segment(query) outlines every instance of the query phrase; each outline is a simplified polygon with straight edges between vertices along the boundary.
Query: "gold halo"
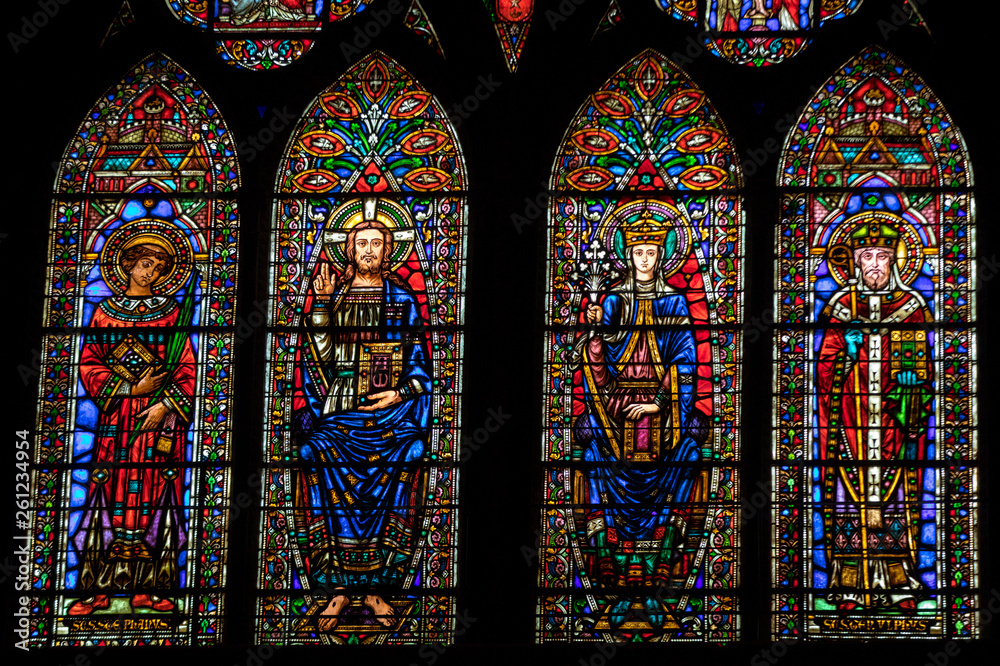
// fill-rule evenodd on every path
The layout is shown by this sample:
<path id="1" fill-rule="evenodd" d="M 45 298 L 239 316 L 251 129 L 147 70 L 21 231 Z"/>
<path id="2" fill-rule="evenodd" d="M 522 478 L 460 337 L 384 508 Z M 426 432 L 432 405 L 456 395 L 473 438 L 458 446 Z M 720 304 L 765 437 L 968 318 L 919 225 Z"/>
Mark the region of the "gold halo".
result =
<path id="1" fill-rule="evenodd" d="M 347 262 L 345 247 L 348 233 L 356 226 L 364 221 L 373 219 L 382 224 L 393 234 L 393 256 L 389 258 L 392 272 L 397 271 L 408 259 L 413 251 L 416 235 L 410 216 L 406 209 L 392 200 L 373 198 L 354 200 L 344 203 L 331 214 L 324 232 L 323 244 L 330 259 L 335 260 L 340 266 L 346 266 Z"/>
<path id="2" fill-rule="evenodd" d="M 125 242 L 122 246 L 122 252 L 138 245 L 152 245 L 162 249 L 173 258 L 176 257 L 176 252 L 173 246 L 167 242 L 160 236 L 153 234 L 146 233 L 136 235 Z"/>
<path id="3" fill-rule="evenodd" d="M 648 209 L 658 213 L 664 217 L 673 231 L 677 234 L 677 242 L 672 258 L 664 257 L 659 268 L 660 274 L 666 279 L 681 269 L 687 260 L 692 248 L 692 238 L 690 226 L 686 224 L 686 219 L 674 204 L 660 199 L 643 198 L 624 203 L 605 215 L 598 228 L 598 237 L 615 260 L 616 266 L 620 271 L 629 272 L 631 268 L 627 258 L 620 255 L 616 243 L 616 236 L 623 228 L 627 219 Z"/>
<path id="4" fill-rule="evenodd" d="M 840 223 L 830 236 L 827 248 L 843 245 L 850 247 L 850 238 L 859 227 L 868 225 L 875 220 L 895 228 L 899 234 L 896 249 L 896 263 L 902 283 L 908 284 L 918 275 L 923 261 L 923 245 L 913 223 L 896 214 L 883 211 L 868 211 L 851 216 Z M 839 285 L 844 286 L 853 276 L 847 276 L 843 269 L 830 263 L 829 268 L 830 274 Z M 913 247 L 920 248 L 914 252 Z"/>
<path id="5" fill-rule="evenodd" d="M 116 293 L 125 293 L 129 287 L 130 279 L 121 266 L 121 257 L 124 250 L 141 245 L 150 245 L 161 249 L 172 256 L 174 260 L 173 268 L 168 273 L 162 274 L 150 287 L 157 295 L 171 295 L 184 285 L 191 273 L 193 262 L 193 253 L 181 229 L 165 221 L 152 219 L 141 219 L 123 225 L 110 234 L 100 253 L 100 272 L 105 283 Z"/>

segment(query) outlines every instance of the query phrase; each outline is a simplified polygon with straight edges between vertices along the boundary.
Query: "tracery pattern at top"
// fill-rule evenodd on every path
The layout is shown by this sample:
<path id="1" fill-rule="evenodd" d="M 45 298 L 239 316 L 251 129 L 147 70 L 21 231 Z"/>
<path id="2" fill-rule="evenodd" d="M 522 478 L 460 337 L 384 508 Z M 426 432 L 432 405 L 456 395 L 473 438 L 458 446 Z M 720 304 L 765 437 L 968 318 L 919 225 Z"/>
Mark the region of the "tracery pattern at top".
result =
<path id="1" fill-rule="evenodd" d="M 465 166 L 452 126 L 438 102 L 394 61 L 377 51 L 359 62 L 309 106 L 294 132 L 278 174 L 272 249 L 264 487 L 258 640 L 269 643 L 397 645 L 450 642 L 454 632 L 457 531 L 459 435 L 466 231 Z"/>
<path id="2" fill-rule="evenodd" d="M 221 639 L 226 580 L 231 396 L 238 220 L 234 194 L 240 185 L 233 141 L 215 105 L 186 71 L 161 55 L 145 58 L 98 101 L 74 135 L 59 168 L 52 213 L 45 302 L 42 375 L 31 487 L 32 557 L 30 644 L 38 646 L 130 645 L 212 645 Z"/>
<path id="3" fill-rule="evenodd" d="M 737 602 L 739 533 L 734 502 L 738 494 L 740 360 L 742 311 L 743 217 L 739 192 L 741 177 L 727 131 L 706 96 L 679 68 L 654 51 L 645 51 L 628 63 L 584 103 L 568 130 L 555 162 L 550 190 L 556 192 L 550 208 L 543 454 L 545 473 L 537 637 L 539 641 L 601 642 L 730 641 L 739 637 L 740 622 Z"/>
<path id="4" fill-rule="evenodd" d="M 217 52 L 224 62 L 239 68 L 257 71 L 275 69 L 292 64 L 311 50 L 318 34 L 326 24 L 341 21 L 367 9 L 371 2 L 360 0 L 165 0 L 171 12 L 178 20 L 203 29 L 209 29 L 219 36 L 216 46 Z"/>
<path id="5" fill-rule="evenodd" d="M 847 17 L 858 9 L 863 0 L 656 0 L 657 5 L 665 12 L 678 19 L 701 24 L 703 41 L 710 52 L 735 64 L 759 67 L 777 64 L 802 52 L 811 40 L 810 33 L 828 21 Z"/>
<path id="6" fill-rule="evenodd" d="M 495 28 L 509 71 L 514 72 L 517 67 L 534 11 L 534 0 L 483 0 Z"/>
<path id="7" fill-rule="evenodd" d="M 978 635 L 977 580 L 976 324 L 972 176 L 962 136 L 928 85 L 893 55 L 872 47 L 850 60 L 821 87 L 789 134 L 780 168 L 781 208 L 776 253 L 775 415 L 773 480 L 775 491 L 773 585 L 774 635 L 810 638 L 971 637 Z"/>

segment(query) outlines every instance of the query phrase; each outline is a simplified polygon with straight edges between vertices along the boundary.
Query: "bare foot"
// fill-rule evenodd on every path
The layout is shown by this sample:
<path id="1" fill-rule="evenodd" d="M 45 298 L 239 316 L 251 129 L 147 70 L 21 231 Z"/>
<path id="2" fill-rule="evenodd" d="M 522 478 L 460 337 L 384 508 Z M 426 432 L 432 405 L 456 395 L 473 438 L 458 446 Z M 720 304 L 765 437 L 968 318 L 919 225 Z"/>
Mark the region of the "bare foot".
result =
<path id="1" fill-rule="evenodd" d="M 746 13 L 746 18 L 767 18 L 771 16 L 770 12 L 764 5 L 766 4 L 761 0 L 755 0 L 751 9 Z"/>
<path id="2" fill-rule="evenodd" d="M 328 632 L 334 629 L 339 619 L 339 615 L 343 609 L 349 602 L 349 598 L 343 594 L 338 594 L 329 600 L 328 605 L 320 613 L 317 625 L 320 632 Z M 341 591 L 345 588 L 337 588 L 336 593 Z"/>
<path id="3" fill-rule="evenodd" d="M 384 626 L 388 627 L 392 626 L 393 621 L 392 619 L 395 614 L 394 608 L 377 595 L 367 595 L 363 603 L 372 610 L 377 620 Z"/>

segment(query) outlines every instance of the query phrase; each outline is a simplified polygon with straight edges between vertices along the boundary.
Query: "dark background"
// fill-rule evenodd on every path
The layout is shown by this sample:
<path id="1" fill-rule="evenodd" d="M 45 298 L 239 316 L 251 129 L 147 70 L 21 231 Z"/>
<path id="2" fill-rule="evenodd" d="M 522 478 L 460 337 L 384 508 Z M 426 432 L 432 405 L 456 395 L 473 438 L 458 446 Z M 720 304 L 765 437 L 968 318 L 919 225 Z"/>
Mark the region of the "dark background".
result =
<path id="1" fill-rule="evenodd" d="M 541 335 L 546 237 L 544 215 L 518 231 L 511 219 L 544 191 L 563 133 L 584 99 L 641 50 L 652 47 L 669 57 L 696 42 L 697 26 L 667 17 L 649 0 L 621 0 L 625 19 L 615 30 L 590 39 L 610 0 L 539 0 L 516 75 L 508 73 L 494 29 L 480 0 L 422 0 L 446 51 L 445 61 L 402 25 L 402 11 L 368 45 L 351 43 L 388 0 L 351 19 L 325 28 L 311 54 L 284 70 L 260 73 L 234 69 L 215 55 L 212 37 L 173 19 L 163 0 L 130 0 L 138 21 L 125 32 L 99 45 L 122 0 L 62 0 L 58 13 L 14 52 L 9 33 L 21 33 L 39 0 L 4 3 L 5 123 L 6 200 L 14 206 L 0 224 L 0 267 L 5 283 L 7 356 L 2 411 L 8 432 L 34 428 L 38 384 L 33 351 L 39 348 L 47 230 L 56 164 L 74 132 L 100 95 L 146 55 L 159 50 L 187 69 L 214 101 L 238 143 L 260 134 L 278 109 L 298 116 L 313 98 L 374 47 L 382 50 L 411 72 L 448 110 L 475 92 L 481 76 L 501 85 L 457 126 L 468 170 L 470 208 L 463 425 L 471 434 L 495 407 L 512 416 L 462 468 L 458 610 L 474 621 L 446 652 L 423 648 L 280 648 L 274 662 L 477 663 L 538 662 L 604 664 L 593 646 L 534 646 L 537 561 L 526 562 L 521 547 L 534 545 L 541 485 Z M 979 256 L 988 270 L 998 249 L 995 220 L 996 16 L 992 3 L 928 0 L 919 6 L 934 35 L 893 22 L 903 1 L 866 0 L 856 15 L 827 24 L 804 52 L 780 66 L 757 69 L 735 66 L 703 51 L 681 66 L 710 96 L 743 159 L 773 141 L 784 143 L 783 118 L 798 111 L 837 68 L 867 45 L 882 44 L 916 71 L 936 93 L 965 137 L 975 174 Z M 744 525 L 741 579 L 743 642 L 734 645 L 676 644 L 617 648 L 611 662 L 802 663 L 983 663 L 990 653 L 998 622 L 983 627 L 983 640 L 959 643 L 957 656 L 946 656 L 942 643 L 914 640 L 804 644 L 784 649 L 769 642 L 769 511 L 762 511 Z M 71 664 L 82 651 L 93 665 L 181 660 L 259 666 L 247 650 L 252 644 L 258 513 L 243 511 L 231 527 L 224 648 L 116 649 L 103 652 L 58 649 L 12 656 L 43 664 Z M 238 315 L 245 317 L 266 293 L 270 194 L 292 122 L 255 156 L 240 155 L 241 250 Z M 997 353 L 992 344 L 999 281 L 984 280 L 979 291 L 980 535 L 980 589 L 985 603 L 1000 583 L 994 569 L 995 540 L 988 525 L 996 418 Z M 747 322 L 771 309 L 778 153 L 745 172 Z M 260 463 L 265 331 L 261 326 L 239 349 L 233 424 L 234 496 Z M 745 495 L 767 477 L 771 421 L 771 363 L 770 334 L 745 348 L 742 455 Z M 9 615 L 14 611 L 12 575 L 1 575 Z M 13 448 L 8 472 L 0 472 L 0 484 L 13 483 Z M 17 641 L 9 618 L 3 645 Z M 6 538 L 0 544 L 0 560 L 14 549 Z"/>

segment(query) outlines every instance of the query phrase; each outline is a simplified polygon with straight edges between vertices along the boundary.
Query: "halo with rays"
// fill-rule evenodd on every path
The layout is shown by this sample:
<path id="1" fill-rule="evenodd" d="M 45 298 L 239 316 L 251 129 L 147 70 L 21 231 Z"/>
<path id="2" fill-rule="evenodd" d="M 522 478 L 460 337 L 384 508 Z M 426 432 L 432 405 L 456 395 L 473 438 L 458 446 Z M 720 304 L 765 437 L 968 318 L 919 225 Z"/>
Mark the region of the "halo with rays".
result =
<path id="1" fill-rule="evenodd" d="M 348 262 L 344 245 L 351 230 L 363 221 L 379 221 L 392 233 L 394 243 L 393 254 L 389 258 L 393 272 L 403 265 L 412 252 L 415 239 L 415 230 L 406 209 L 394 201 L 386 199 L 366 198 L 349 201 L 343 204 L 331 214 L 324 231 L 323 242 L 328 258 L 344 266 Z"/>

